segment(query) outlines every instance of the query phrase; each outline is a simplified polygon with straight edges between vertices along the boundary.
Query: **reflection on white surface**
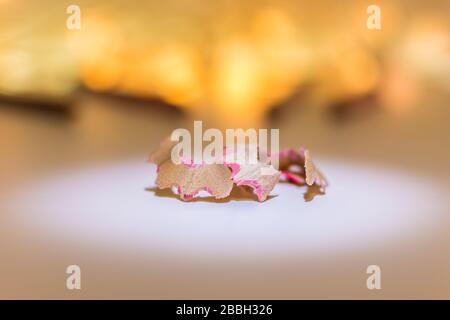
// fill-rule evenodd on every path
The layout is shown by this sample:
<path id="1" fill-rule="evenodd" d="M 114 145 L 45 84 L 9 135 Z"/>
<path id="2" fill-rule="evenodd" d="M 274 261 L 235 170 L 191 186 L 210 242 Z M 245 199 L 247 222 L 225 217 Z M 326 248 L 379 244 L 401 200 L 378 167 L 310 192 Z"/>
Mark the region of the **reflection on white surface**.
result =
<path id="1" fill-rule="evenodd" d="M 324 254 L 341 250 L 348 250 L 387 243 L 424 232 L 428 232 L 448 206 L 444 190 L 431 181 L 381 168 L 365 167 L 360 165 L 318 161 L 331 183 L 327 195 L 316 197 L 312 202 L 304 202 L 303 197 L 304 188 L 281 184 L 271 193 L 277 196 L 263 203 L 249 200 L 220 203 L 198 201 L 187 203 L 174 198 L 158 196 L 144 189 L 152 185 L 155 178 L 155 168 L 139 160 L 77 171 L 72 173 L 43 179 L 15 193 L 9 200 L 10 209 L 14 208 L 15 217 L 20 223 L 33 231 L 53 234 L 58 239 L 83 243 L 90 246 L 106 246 L 116 249 L 158 250 L 176 253 L 226 256 L 237 255 L 288 254 L 304 255 L 313 253 Z"/>

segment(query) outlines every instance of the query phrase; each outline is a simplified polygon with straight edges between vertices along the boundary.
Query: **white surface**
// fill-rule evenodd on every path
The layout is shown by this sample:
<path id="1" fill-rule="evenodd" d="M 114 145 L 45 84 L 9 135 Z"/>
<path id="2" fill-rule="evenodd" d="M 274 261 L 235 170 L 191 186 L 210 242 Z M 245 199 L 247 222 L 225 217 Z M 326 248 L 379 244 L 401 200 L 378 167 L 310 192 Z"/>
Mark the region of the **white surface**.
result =
<path id="1" fill-rule="evenodd" d="M 202 201 L 187 203 L 174 198 L 157 196 L 153 192 L 144 190 L 152 186 L 155 178 L 154 168 L 140 159 L 127 162 L 74 171 L 68 174 L 45 177 L 9 195 L 7 203 L 3 203 L 4 208 L 14 213 L 14 221 L 30 232 L 49 234 L 59 241 L 80 243 L 90 247 L 108 247 L 118 251 L 122 250 L 163 251 L 175 256 L 179 253 L 203 256 L 207 259 L 234 256 L 271 256 L 291 253 L 301 257 L 312 254 L 324 256 L 338 252 L 383 245 L 432 232 L 449 206 L 447 198 L 448 188 L 417 176 L 411 176 L 387 169 L 330 161 L 318 161 L 319 166 L 328 178 L 331 184 L 326 195 L 316 197 L 312 202 L 305 202 L 302 197 L 306 189 L 281 183 L 271 194 L 278 195 L 263 203 L 250 200 L 231 200 L 225 203 Z"/>

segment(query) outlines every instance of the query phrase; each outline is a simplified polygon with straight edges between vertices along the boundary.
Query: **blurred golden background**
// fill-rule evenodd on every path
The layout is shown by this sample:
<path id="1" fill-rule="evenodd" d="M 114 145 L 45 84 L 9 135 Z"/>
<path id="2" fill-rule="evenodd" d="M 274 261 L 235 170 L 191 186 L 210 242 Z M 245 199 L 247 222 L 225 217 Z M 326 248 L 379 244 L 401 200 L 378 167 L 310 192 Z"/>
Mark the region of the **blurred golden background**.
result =
<path id="1" fill-rule="evenodd" d="M 365 11 L 371 3 L 364 1 L 343 1 L 338 4 L 333 1 L 212 1 L 208 2 L 175 0 L 163 1 L 79 1 L 81 28 L 72 30 L 65 26 L 70 14 L 65 11 L 71 3 L 64 1 L 22 1 L 2 0 L 0 4 L 0 64 L 2 72 L 0 79 L 0 92 L 6 95 L 66 96 L 82 86 L 90 91 L 144 98 L 157 98 L 195 115 L 228 125 L 248 126 L 261 123 L 268 111 L 283 103 L 300 92 L 307 92 L 316 105 L 332 105 L 337 102 L 349 103 L 355 100 L 373 95 L 379 105 L 393 112 L 408 112 L 421 97 L 424 86 L 434 85 L 448 94 L 450 81 L 449 40 L 449 1 L 377 1 L 381 11 L 381 30 L 369 30 L 366 24 L 369 14 Z"/>

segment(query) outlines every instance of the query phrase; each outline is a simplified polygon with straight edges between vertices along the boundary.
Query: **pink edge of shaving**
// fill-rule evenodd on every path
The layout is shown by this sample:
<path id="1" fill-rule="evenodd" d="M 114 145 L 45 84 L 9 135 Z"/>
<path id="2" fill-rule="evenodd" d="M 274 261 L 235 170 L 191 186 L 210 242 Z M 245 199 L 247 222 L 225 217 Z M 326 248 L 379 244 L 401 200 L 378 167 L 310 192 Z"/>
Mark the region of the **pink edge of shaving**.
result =
<path id="1" fill-rule="evenodd" d="M 181 187 L 177 184 L 175 184 L 170 187 L 172 189 L 174 186 L 177 190 L 177 193 L 183 201 L 189 201 L 197 197 L 198 193 L 202 191 L 205 191 L 209 193 L 210 195 L 215 197 L 213 191 L 208 187 L 203 187 L 198 189 L 192 193 L 190 194 L 183 194 L 181 191 Z"/>
<path id="2" fill-rule="evenodd" d="M 237 180 L 235 182 L 237 186 L 248 186 L 252 188 L 255 195 L 257 195 L 258 201 L 260 202 L 264 201 L 265 196 L 264 195 L 265 191 L 261 185 L 255 180 Z"/>
<path id="3" fill-rule="evenodd" d="M 195 163 L 191 160 L 192 159 L 185 157 L 181 157 L 183 158 L 180 158 L 182 164 L 187 167 L 191 169 L 197 169 L 202 167 L 206 164 L 203 162 L 199 164 Z"/>
<path id="4" fill-rule="evenodd" d="M 278 159 L 283 159 L 287 158 L 292 161 L 296 161 L 297 160 L 301 157 L 304 157 L 304 153 L 305 149 L 302 147 L 298 149 L 291 148 L 280 151 L 277 155 L 280 158 Z M 272 155 L 273 156 L 276 154 Z"/>
<path id="5" fill-rule="evenodd" d="M 237 174 L 240 170 L 240 164 L 236 163 L 224 163 L 227 167 L 231 169 L 232 173 L 231 177 L 234 183 L 238 186 L 248 186 L 252 188 L 254 193 L 257 197 L 260 202 L 264 201 L 265 196 L 264 195 L 265 191 L 261 185 L 255 180 L 250 179 L 246 180 L 235 180 L 236 173 Z"/>
<path id="6" fill-rule="evenodd" d="M 302 185 L 306 183 L 304 179 L 298 175 L 294 173 L 292 173 L 288 171 L 282 171 L 282 176 L 291 182 L 298 185 Z"/>
<path id="7" fill-rule="evenodd" d="M 232 172 L 231 175 L 232 180 L 235 176 L 240 170 L 240 164 L 236 163 L 224 163 L 224 165 L 231 169 Z"/>

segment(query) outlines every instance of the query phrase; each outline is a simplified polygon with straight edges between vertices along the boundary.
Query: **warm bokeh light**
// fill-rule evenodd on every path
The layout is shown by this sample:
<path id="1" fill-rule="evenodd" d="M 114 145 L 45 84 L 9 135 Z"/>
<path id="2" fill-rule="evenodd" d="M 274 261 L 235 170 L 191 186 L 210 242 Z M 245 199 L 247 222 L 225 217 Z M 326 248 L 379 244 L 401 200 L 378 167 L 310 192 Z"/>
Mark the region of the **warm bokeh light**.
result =
<path id="1" fill-rule="evenodd" d="M 82 26 L 80 30 L 69 30 L 65 28 L 66 13 L 42 12 L 35 6 L 36 16 L 46 17 L 40 22 L 44 28 L 25 27 L 23 32 L 5 42 L 0 42 L 0 91 L 11 94 L 36 92 L 52 95 L 63 95 L 71 92 L 79 84 L 94 92 L 102 92 L 144 98 L 157 98 L 223 125 L 251 126 L 262 122 L 268 110 L 302 91 L 306 84 L 313 86 L 310 94 L 315 94 L 327 105 L 371 95 L 378 95 L 386 110 L 411 109 L 390 106 L 407 105 L 421 97 L 413 92 L 426 83 L 440 83 L 442 88 L 448 91 L 449 57 L 449 32 L 448 17 L 431 5 L 402 1 L 394 3 L 386 1 L 379 2 L 382 12 L 382 30 L 367 30 L 366 2 L 344 3 L 337 8 L 326 0 L 311 4 L 286 0 L 261 3 L 253 1 L 244 4 L 237 1 L 205 3 L 200 1 L 192 1 L 187 9 L 179 0 L 170 0 L 170 4 L 147 2 L 131 7 L 118 2 L 89 4 L 82 1 Z M 18 12 L 23 4 L 4 1 L 2 5 Z M 0 32 L 0 40 L 8 35 L 8 26 Z M 46 31 L 50 28 L 56 30 L 50 37 Z"/>
<path id="2" fill-rule="evenodd" d="M 319 81 L 322 85 L 321 90 L 321 94 L 328 95 L 330 99 L 339 99 L 356 97 L 365 95 L 375 90 L 379 80 L 380 66 L 374 53 L 368 50 L 362 45 L 355 42 L 355 40 L 345 36 L 341 36 L 329 40 L 329 42 L 324 53 L 325 57 L 321 66 L 319 76 Z"/>

